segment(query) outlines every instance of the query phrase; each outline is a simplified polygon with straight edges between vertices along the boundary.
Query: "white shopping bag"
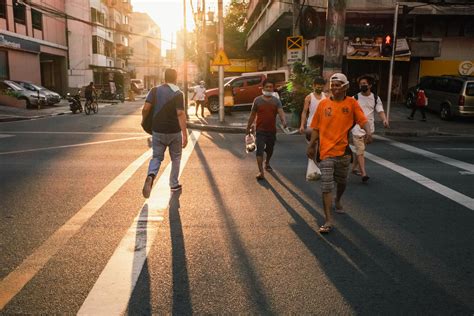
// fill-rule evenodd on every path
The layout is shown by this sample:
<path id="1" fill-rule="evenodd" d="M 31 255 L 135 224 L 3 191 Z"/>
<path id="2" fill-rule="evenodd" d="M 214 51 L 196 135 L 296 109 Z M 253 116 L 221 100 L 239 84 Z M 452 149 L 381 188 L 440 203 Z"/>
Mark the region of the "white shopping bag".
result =
<path id="1" fill-rule="evenodd" d="M 255 151 L 256 147 L 255 140 L 255 136 L 251 133 L 247 135 L 246 135 L 245 139 L 246 149 L 246 153 L 252 152 Z"/>
<path id="2" fill-rule="evenodd" d="M 309 159 L 308 158 L 308 163 L 307 167 L 306 178 L 307 181 L 315 181 L 319 179 L 321 175 L 321 171 L 320 170 L 314 161 L 315 160 Z"/>

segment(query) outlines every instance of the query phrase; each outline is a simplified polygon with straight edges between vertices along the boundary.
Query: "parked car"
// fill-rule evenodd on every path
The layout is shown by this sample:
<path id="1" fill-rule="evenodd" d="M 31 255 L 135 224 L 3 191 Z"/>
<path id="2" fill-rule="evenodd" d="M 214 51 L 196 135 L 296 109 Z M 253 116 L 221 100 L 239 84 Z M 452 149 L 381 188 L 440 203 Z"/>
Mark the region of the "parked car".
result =
<path id="1" fill-rule="evenodd" d="M 428 104 L 427 109 L 439 113 L 442 120 L 448 120 L 453 117 L 474 116 L 474 76 L 426 76 L 421 78 L 418 85 L 409 89 L 406 98 L 406 107 L 413 107 L 416 99 L 416 91 L 420 88 L 424 90 L 428 100 Z"/>
<path id="2" fill-rule="evenodd" d="M 60 102 L 61 98 L 61 96 L 57 93 L 46 88 L 42 86 L 34 84 L 34 83 L 26 81 L 18 81 L 14 81 L 25 89 L 36 92 L 40 91 L 40 93 L 44 93 L 46 96 L 47 104 L 49 105 L 53 105 Z"/>
<path id="3" fill-rule="evenodd" d="M 38 97 L 38 93 L 30 90 L 25 89 L 21 86 L 13 81 L 9 80 L 4 80 L 0 82 L 0 89 L 5 89 L 9 90 L 14 91 L 18 99 L 26 101 L 26 108 L 36 107 L 39 105 L 45 105 L 47 101 L 46 100 L 46 96 L 43 91 L 39 93 L 39 99 Z"/>

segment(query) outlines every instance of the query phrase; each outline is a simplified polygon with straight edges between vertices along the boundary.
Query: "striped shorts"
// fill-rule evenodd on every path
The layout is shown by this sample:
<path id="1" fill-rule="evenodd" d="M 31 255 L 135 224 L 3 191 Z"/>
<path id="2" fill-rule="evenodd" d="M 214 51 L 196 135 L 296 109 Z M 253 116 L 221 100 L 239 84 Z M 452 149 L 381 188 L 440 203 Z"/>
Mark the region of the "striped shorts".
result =
<path id="1" fill-rule="evenodd" d="M 333 192 L 332 191 L 334 188 L 334 181 L 338 184 L 344 184 L 347 182 L 347 178 L 351 160 L 351 155 L 347 155 L 343 156 L 335 157 L 330 157 L 325 159 L 321 161 L 319 165 L 321 172 L 321 188 L 323 193 Z"/>

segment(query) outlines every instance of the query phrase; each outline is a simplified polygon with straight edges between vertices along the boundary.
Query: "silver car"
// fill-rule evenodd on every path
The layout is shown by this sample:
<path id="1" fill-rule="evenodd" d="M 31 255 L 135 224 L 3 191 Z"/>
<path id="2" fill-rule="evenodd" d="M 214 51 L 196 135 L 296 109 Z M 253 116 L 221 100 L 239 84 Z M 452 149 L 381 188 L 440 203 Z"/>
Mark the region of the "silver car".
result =
<path id="1" fill-rule="evenodd" d="M 61 98 L 59 94 L 44 87 L 27 81 L 19 81 L 15 80 L 16 83 L 20 85 L 25 89 L 32 91 L 37 92 L 39 91 L 45 95 L 46 95 L 46 100 L 49 105 L 53 105 L 60 102 Z"/>
<path id="2" fill-rule="evenodd" d="M 2 80 L 3 84 L 9 89 L 15 92 L 17 96 L 17 98 L 21 100 L 25 100 L 27 108 L 41 106 L 47 104 L 47 98 L 44 92 L 33 91 L 25 89 L 20 85 L 10 80 Z"/>

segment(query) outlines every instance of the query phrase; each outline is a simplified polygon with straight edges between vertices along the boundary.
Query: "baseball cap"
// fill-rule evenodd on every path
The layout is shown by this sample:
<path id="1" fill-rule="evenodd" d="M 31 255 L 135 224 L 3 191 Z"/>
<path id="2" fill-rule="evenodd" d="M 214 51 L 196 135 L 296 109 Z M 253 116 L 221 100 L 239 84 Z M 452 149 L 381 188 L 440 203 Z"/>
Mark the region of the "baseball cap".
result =
<path id="1" fill-rule="evenodd" d="M 340 73 L 335 73 L 330 77 L 330 81 L 341 81 L 343 85 L 345 85 L 349 83 L 346 76 L 344 74 Z"/>

